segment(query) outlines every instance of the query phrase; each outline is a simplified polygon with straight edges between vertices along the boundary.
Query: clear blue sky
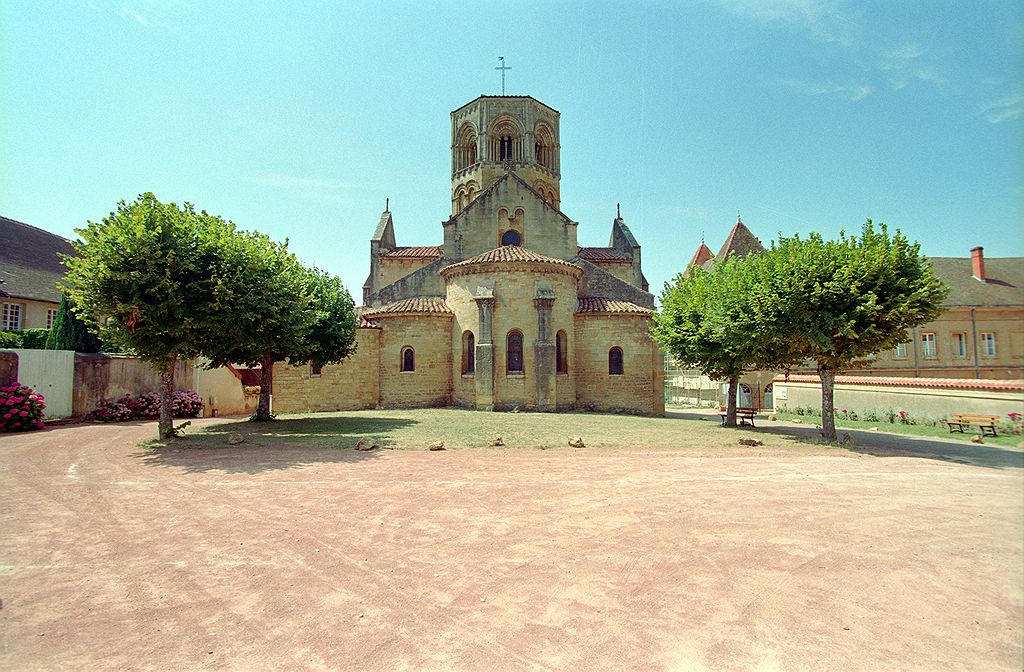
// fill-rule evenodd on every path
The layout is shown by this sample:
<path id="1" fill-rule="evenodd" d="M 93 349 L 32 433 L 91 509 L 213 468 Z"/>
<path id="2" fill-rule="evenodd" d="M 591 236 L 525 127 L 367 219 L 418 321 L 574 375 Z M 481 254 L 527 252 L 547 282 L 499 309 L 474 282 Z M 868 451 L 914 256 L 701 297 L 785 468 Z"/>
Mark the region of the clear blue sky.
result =
<path id="1" fill-rule="evenodd" d="M 716 252 L 740 210 L 749 228 L 766 243 L 781 233 L 856 231 L 867 217 L 899 227 L 931 256 L 966 256 L 978 244 L 991 256 L 1024 255 L 1023 12 L 1018 2 L 851 2 L 819 0 L 736 0 L 656 3 L 586 2 L 445 3 L 327 2 L 278 3 L 183 0 L 5 0 L 0 7 L 0 213 L 69 237 L 87 220 L 100 220 L 119 201 L 149 190 L 165 201 L 185 201 L 291 244 L 302 259 L 339 275 L 358 301 L 368 268 L 369 237 L 389 196 L 400 245 L 439 244 L 450 207 L 449 112 L 479 95 L 500 93 L 497 56 L 507 57 L 509 94 L 528 94 L 561 111 L 562 209 L 577 222 L 582 245 L 606 245 L 617 202 L 643 249 L 646 273 L 655 292 L 685 265 L 703 236 Z"/>

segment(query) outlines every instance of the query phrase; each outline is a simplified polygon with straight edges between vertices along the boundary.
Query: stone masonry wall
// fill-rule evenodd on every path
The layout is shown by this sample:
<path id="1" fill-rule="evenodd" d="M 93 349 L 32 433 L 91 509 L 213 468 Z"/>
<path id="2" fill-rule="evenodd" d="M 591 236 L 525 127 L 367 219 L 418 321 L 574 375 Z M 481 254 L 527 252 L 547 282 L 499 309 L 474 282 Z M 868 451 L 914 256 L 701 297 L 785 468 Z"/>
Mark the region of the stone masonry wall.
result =
<path id="1" fill-rule="evenodd" d="M 450 405 L 452 401 L 452 352 L 451 343 L 452 319 L 450 314 L 433 315 L 399 315 L 374 318 L 382 327 L 382 338 L 379 365 L 381 405 L 385 407 L 425 407 Z M 415 371 L 401 372 L 401 350 L 408 345 L 415 350 Z"/>
<path id="2" fill-rule="evenodd" d="M 575 329 L 576 396 L 578 409 L 656 415 L 664 415 L 663 384 L 664 371 L 660 353 L 649 336 L 650 319 L 644 316 L 613 314 L 576 314 Z M 623 352 L 623 375 L 609 375 L 609 350 L 617 345 Z"/>
<path id="3" fill-rule="evenodd" d="M 575 223 L 566 222 L 558 212 L 545 202 L 539 199 L 515 179 L 508 179 L 491 192 L 482 193 L 465 212 L 462 216 L 445 226 L 444 252 L 446 257 L 454 261 L 472 257 L 500 246 L 501 232 L 515 227 L 522 235 L 523 247 L 554 258 L 570 259 L 578 252 Z M 506 219 L 499 220 L 499 212 L 503 207 L 513 218 L 517 209 L 523 209 L 522 226 L 514 226 Z"/>
<path id="4" fill-rule="evenodd" d="M 316 411 L 350 410 L 377 407 L 380 398 L 379 370 L 381 338 L 381 329 L 356 329 L 356 352 L 342 363 L 324 366 L 319 377 L 312 376 L 310 365 L 291 365 L 285 362 L 275 363 L 273 409 L 275 413 L 292 413 Z"/>

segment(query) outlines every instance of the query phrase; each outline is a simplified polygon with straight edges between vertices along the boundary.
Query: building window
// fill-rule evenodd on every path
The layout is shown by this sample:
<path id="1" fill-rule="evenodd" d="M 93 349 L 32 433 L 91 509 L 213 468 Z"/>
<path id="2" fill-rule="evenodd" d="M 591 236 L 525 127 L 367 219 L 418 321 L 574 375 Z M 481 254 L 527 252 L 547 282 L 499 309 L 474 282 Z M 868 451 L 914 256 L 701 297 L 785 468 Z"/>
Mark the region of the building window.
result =
<path id="1" fill-rule="evenodd" d="M 982 355 L 986 357 L 996 357 L 996 338 L 994 333 L 990 332 L 983 332 L 981 335 Z"/>
<path id="2" fill-rule="evenodd" d="M 401 350 L 401 372 L 411 372 L 415 370 L 415 357 L 413 347 L 407 346 Z"/>
<path id="3" fill-rule="evenodd" d="M 311 365 L 310 373 L 311 377 L 320 377 L 322 374 L 322 365 L 315 363 Z"/>
<path id="4" fill-rule="evenodd" d="M 475 370 L 475 338 L 472 332 L 467 330 L 463 333 L 462 346 L 462 374 L 473 374 Z"/>
<path id="5" fill-rule="evenodd" d="M 907 343 L 899 343 L 893 351 L 893 359 L 907 359 Z"/>
<path id="6" fill-rule="evenodd" d="M 616 346 L 610 349 L 608 357 L 609 375 L 623 375 L 623 356 L 622 349 Z"/>
<path id="7" fill-rule="evenodd" d="M 507 364 L 507 373 L 524 373 L 523 350 L 523 336 L 521 332 L 517 330 L 511 330 L 507 336 L 507 350 L 506 354 Z"/>
<path id="8" fill-rule="evenodd" d="M 46 328 L 48 329 L 52 328 L 54 322 L 58 311 L 57 309 L 47 309 L 47 313 Z"/>
<path id="9" fill-rule="evenodd" d="M 922 356 L 927 359 L 932 359 L 936 358 L 936 342 L 934 333 L 922 333 Z"/>
<path id="10" fill-rule="evenodd" d="M 3 303 L 2 323 L 0 327 L 3 330 L 17 330 L 21 329 L 21 304 Z"/>
<path id="11" fill-rule="evenodd" d="M 556 335 L 556 373 L 568 373 L 567 358 L 567 338 L 565 330 L 559 330 Z"/>
<path id="12" fill-rule="evenodd" d="M 521 246 L 521 235 L 516 230 L 509 230 L 502 235 L 501 242 L 501 246 Z"/>
<path id="13" fill-rule="evenodd" d="M 966 333 L 954 333 L 952 336 L 952 345 L 954 358 L 965 358 L 967 354 L 967 338 Z"/>
<path id="14" fill-rule="evenodd" d="M 502 161 L 514 158 L 513 157 L 513 142 L 511 136 L 503 136 L 499 138 L 500 148 L 500 153 L 499 157 Z"/>

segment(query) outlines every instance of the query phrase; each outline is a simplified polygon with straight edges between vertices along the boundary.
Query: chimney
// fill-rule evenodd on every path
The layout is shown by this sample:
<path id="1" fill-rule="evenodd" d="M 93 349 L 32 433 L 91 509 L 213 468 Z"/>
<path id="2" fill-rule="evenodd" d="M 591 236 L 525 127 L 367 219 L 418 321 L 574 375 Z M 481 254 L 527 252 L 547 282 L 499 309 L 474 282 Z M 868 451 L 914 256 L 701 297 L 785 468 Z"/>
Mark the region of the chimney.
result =
<path id="1" fill-rule="evenodd" d="M 972 265 L 972 274 L 975 279 L 982 282 L 988 282 L 985 273 L 983 251 L 983 247 L 979 246 L 971 249 Z"/>

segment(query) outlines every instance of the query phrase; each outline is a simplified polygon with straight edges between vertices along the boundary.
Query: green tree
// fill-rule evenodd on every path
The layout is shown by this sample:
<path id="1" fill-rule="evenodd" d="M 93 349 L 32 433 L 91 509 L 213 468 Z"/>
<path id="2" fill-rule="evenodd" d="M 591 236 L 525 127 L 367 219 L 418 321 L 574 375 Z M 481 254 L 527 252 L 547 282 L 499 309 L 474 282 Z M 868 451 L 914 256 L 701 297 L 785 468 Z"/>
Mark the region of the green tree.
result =
<path id="1" fill-rule="evenodd" d="M 61 299 L 58 310 L 45 343 L 45 348 L 51 350 L 72 350 L 77 352 L 94 353 L 100 351 L 101 344 L 94 334 L 89 331 L 86 325 L 73 311 L 67 294 L 63 293 Z"/>
<path id="2" fill-rule="evenodd" d="M 240 272 L 229 264 L 224 251 L 236 235 L 233 223 L 197 210 L 191 205 L 163 204 L 148 192 L 131 203 L 119 202 L 117 209 L 98 223 L 90 222 L 77 232 L 82 239 L 73 244 L 77 255 L 64 259 L 67 266 L 66 286 L 76 310 L 96 323 L 102 340 L 128 349 L 153 365 L 161 376 L 161 412 L 158 428 L 161 439 L 173 436 L 171 405 L 176 360 L 204 355 L 215 357 L 225 346 L 225 325 L 231 324 Z"/>
<path id="3" fill-rule="evenodd" d="M 293 364 L 314 363 L 320 366 L 341 361 L 353 353 L 355 336 L 355 314 L 352 299 L 339 280 L 317 269 L 306 269 L 287 249 L 287 242 L 280 246 L 260 234 L 247 234 L 236 239 L 233 254 L 237 255 L 238 265 L 245 269 L 245 294 L 239 297 L 238 316 L 231 327 L 231 347 L 214 360 L 215 364 L 231 362 L 261 366 L 261 394 L 254 420 L 272 420 L 270 401 L 273 385 L 274 362 L 288 360 Z"/>
<path id="4" fill-rule="evenodd" d="M 654 337 L 680 366 L 699 369 L 705 376 L 728 381 L 726 426 L 736 426 L 736 396 L 739 378 L 744 371 L 757 368 L 771 368 L 780 361 L 780 355 L 768 347 L 775 343 L 762 338 L 762 322 L 758 319 L 754 299 L 761 291 L 758 286 L 760 280 L 757 257 L 749 256 L 718 264 L 709 272 L 697 267 L 677 276 L 673 283 L 666 283 L 660 299 L 660 310 L 655 317 Z"/>
<path id="5" fill-rule="evenodd" d="M 822 383 L 822 433 L 825 441 L 836 442 L 834 410 L 834 381 L 837 371 L 867 365 L 869 356 L 907 341 L 907 330 L 932 320 L 942 312 L 941 304 L 949 290 L 933 273 L 929 262 L 920 255 L 920 244 L 909 241 L 898 230 L 891 236 L 883 223 L 877 229 L 868 219 L 859 236 L 842 235 L 838 241 L 825 241 L 820 235 L 781 237 L 758 261 L 761 277 L 757 296 L 752 299 L 758 307 L 757 319 L 763 334 L 791 365 L 813 360 Z"/>

